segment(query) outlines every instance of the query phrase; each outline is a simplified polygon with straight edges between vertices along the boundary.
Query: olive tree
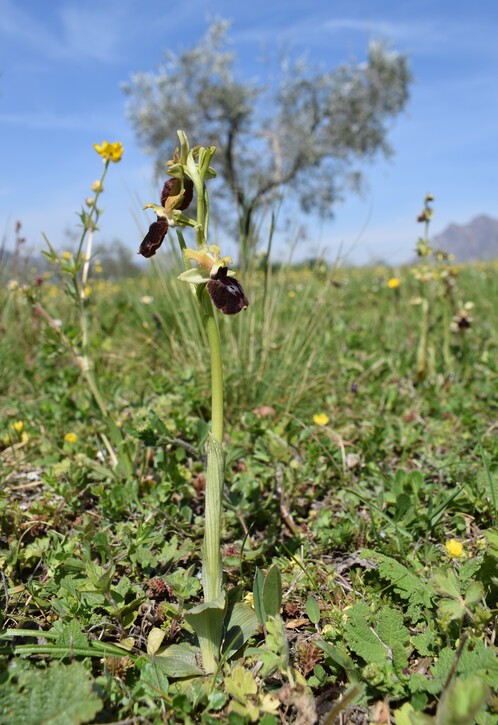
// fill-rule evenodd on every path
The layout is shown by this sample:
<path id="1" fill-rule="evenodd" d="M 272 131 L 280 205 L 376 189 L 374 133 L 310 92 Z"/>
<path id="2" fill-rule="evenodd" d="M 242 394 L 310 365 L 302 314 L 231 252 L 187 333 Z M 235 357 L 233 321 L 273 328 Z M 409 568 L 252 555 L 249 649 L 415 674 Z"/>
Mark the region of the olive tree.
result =
<path id="1" fill-rule="evenodd" d="M 329 70 L 318 69 L 299 59 L 281 64 L 281 74 L 277 82 L 253 83 L 235 78 L 235 54 L 228 50 L 227 36 L 229 22 L 216 21 L 199 43 L 179 53 L 168 51 L 163 64 L 154 72 L 135 72 L 123 87 L 128 97 L 127 112 L 140 143 L 156 159 L 156 171 L 162 175 L 165 160 L 171 157 L 171 140 L 177 127 L 184 129 L 192 140 L 201 139 L 217 147 L 216 165 L 222 181 L 221 190 L 236 202 L 240 264 L 246 262 L 257 241 L 258 212 L 279 200 L 295 197 L 303 212 L 331 216 L 335 204 L 347 190 L 359 190 L 362 180 L 361 163 L 380 154 L 387 156 L 393 153 L 387 139 L 391 122 L 407 105 L 411 76 L 407 57 L 380 43 L 370 43 L 366 61 L 344 64 Z"/>

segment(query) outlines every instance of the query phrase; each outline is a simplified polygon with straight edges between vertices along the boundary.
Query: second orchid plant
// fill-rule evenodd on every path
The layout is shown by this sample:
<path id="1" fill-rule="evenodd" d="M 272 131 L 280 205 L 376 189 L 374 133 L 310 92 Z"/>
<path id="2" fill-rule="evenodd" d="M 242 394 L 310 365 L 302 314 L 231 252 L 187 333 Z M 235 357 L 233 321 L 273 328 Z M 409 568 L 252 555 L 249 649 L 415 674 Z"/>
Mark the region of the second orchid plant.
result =
<path id="1" fill-rule="evenodd" d="M 221 344 L 215 308 L 225 314 L 232 315 L 246 309 L 249 303 L 234 271 L 229 269 L 230 257 L 222 257 L 218 245 L 208 245 L 209 203 L 205 182 L 217 174 L 210 164 L 216 147 L 190 147 L 185 132 L 179 131 L 180 148 L 167 164 L 167 172 L 170 177 L 164 184 L 159 204 L 147 204 L 157 215 L 140 246 L 139 253 L 148 258 L 156 254 L 170 228 L 175 226 L 186 270 L 178 276 L 180 280 L 189 284 L 201 307 L 203 322 L 210 348 L 212 403 L 211 431 L 207 443 L 207 471 L 205 497 L 205 527 L 202 564 L 204 602 L 187 612 L 185 618 L 197 635 L 202 659 L 202 671 L 198 666 L 195 652 L 186 645 L 173 645 L 160 652 L 169 664 L 169 670 L 178 676 L 179 669 L 192 675 L 216 672 L 222 660 L 241 645 L 257 628 L 257 620 L 252 609 L 241 602 L 229 603 L 224 587 L 221 548 L 222 510 L 222 496 L 224 480 L 223 425 L 223 385 Z M 189 227 L 195 232 L 196 249 L 187 248 L 181 229 Z M 192 218 L 184 214 L 196 195 L 196 217 Z"/>

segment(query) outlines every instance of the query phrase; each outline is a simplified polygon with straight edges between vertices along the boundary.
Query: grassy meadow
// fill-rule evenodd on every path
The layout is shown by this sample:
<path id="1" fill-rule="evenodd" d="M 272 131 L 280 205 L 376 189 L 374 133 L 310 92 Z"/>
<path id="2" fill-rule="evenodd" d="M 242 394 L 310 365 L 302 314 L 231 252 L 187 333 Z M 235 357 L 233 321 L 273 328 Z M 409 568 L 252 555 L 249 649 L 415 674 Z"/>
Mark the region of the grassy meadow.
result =
<path id="1" fill-rule="evenodd" d="M 210 417 L 210 360 L 196 302 L 187 285 L 178 283 L 176 263 L 162 249 L 144 276 L 111 282 L 95 259 L 87 270 L 83 306 L 70 286 L 72 255 L 62 255 L 52 274 L 2 281 L 0 292 L 0 473 L 1 569 L 0 723 L 68 725 L 80 723 L 363 723 L 491 725 L 498 722 L 497 598 L 498 590 L 498 264 L 453 267 L 446 261 L 424 268 L 330 268 L 321 264 L 248 270 L 242 280 L 250 308 L 233 317 L 217 314 L 223 349 L 226 475 L 222 547 L 225 582 L 232 596 L 253 605 L 256 572 L 280 571 L 282 591 L 280 614 L 260 628 L 209 677 L 171 676 L 161 658 L 162 647 L 195 637 L 183 613 L 199 602 L 205 478 L 205 449 Z"/>

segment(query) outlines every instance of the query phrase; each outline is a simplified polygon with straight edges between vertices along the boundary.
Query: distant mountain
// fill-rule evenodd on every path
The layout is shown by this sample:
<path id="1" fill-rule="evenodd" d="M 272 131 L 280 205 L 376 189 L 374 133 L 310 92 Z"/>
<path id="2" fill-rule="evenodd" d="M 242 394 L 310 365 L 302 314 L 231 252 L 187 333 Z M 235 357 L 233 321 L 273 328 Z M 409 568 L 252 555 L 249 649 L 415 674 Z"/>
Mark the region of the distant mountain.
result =
<path id="1" fill-rule="evenodd" d="M 443 232 L 432 238 L 431 245 L 433 249 L 440 249 L 453 254 L 457 262 L 480 261 L 490 261 L 498 258 L 498 220 L 485 215 L 480 215 L 465 225 L 450 224 Z"/>

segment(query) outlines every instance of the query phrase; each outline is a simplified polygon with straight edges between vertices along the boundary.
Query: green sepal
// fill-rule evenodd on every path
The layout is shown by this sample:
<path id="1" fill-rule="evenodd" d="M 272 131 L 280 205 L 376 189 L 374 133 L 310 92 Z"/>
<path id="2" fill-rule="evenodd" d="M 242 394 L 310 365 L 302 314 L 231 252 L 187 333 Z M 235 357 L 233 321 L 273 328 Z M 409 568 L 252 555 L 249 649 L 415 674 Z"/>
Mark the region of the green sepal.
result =
<path id="1" fill-rule="evenodd" d="M 210 277 L 208 270 L 203 268 L 191 268 L 178 275 L 177 279 L 181 281 L 196 285 L 205 284 L 209 281 Z"/>

